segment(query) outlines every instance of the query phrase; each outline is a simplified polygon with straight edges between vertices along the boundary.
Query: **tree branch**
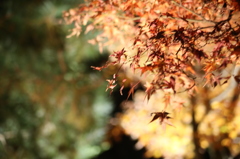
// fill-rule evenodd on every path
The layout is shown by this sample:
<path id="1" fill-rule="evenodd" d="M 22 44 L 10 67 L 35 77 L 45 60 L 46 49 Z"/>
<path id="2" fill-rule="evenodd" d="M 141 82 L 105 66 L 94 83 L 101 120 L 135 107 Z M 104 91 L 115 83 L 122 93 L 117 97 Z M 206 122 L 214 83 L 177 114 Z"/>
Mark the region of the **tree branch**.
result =
<path id="1" fill-rule="evenodd" d="M 172 1 L 175 5 L 184 9 L 199 17 L 203 20 L 194 20 L 196 23 L 196 21 L 199 22 L 208 22 L 216 24 L 217 22 L 212 21 L 210 20 L 204 19 L 206 18 L 201 15 L 197 13 L 192 10 L 189 9 L 185 7 L 181 4 L 177 3 L 176 1 L 172 0 Z"/>
<path id="2" fill-rule="evenodd" d="M 164 18 L 168 18 L 177 20 L 181 20 L 191 22 L 205 22 L 214 23 L 214 24 L 216 23 L 211 21 L 205 20 L 201 20 L 191 19 L 187 19 L 175 17 L 164 15 L 160 17 Z"/>

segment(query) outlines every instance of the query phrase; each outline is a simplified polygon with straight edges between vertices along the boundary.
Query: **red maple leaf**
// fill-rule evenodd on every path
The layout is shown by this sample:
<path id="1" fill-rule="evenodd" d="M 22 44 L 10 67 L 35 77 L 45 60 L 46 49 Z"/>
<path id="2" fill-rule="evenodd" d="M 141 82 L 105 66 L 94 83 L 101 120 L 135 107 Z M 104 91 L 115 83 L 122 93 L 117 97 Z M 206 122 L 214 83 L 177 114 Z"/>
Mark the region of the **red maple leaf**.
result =
<path id="1" fill-rule="evenodd" d="M 162 112 L 156 112 L 150 113 L 152 114 L 150 115 L 155 114 L 153 118 L 150 122 L 150 123 L 156 120 L 157 119 L 159 119 L 160 125 L 162 125 L 162 127 L 165 131 L 166 125 L 167 124 L 174 127 L 174 126 L 168 119 L 172 118 L 168 116 L 169 113 L 164 111 Z"/>

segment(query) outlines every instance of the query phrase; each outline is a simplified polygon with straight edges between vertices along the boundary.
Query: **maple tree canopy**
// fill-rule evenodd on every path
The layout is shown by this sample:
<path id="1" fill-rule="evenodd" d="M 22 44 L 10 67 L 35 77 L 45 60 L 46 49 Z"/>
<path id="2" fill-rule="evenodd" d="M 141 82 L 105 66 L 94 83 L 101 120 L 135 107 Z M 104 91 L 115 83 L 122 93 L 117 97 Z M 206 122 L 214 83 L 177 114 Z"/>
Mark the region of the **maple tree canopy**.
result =
<path id="1" fill-rule="evenodd" d="M 100 33 L 93 39 L 88 41 L 93 44 L 98 44 L 100 52 L 106 46 L 110 48 L 117 45 L 123 47 L 116 51 L 112 51 L 109 62 L 105 65 L 100 67 L 93 66 L 94 69 L 101 70 L 111 65 L 118 65 L 122 68 L 130 68 L 134 72 L 140 72 L 139 74 L 147 79 L 146 88 L 146 96 L 148 100 L 157 90 L 161 90 L 167 94 L 173 94 L 185 92 L 191 93 L 197 85 L 217 87 L 216 86 L 226 84 L 229 78 L 234 77 L 238 85 L 240 81 L 239 76 L 231 74 L 226 75 L 222 71 L 228 67 L 233 71 L 236 66 L 240 64 L 240 38 L 240 11 L 239 13 L 240 4 L 235 0 L 220 1 L 216 0 L 171 0 L 167 1 L 163 0 L 149 0 L 145 1 L 125 0 L 93 0 L 79 6 L 64 13 L 64 18 L 68 24 L 74 23 L 75 26 L 69 36 L 80 35 L 81 31 L 87 33 L 94 30 L 100 30 Z M 112 79 L 108 79 L 108 85 L 107 89 L 113 90 L 116 85 L 118 72 L 116 72 Z M 135 85 L 134 84 L 128 95 L 133 94 Z M 124 88 L 123 84 L 120 91 Z"/>
<path id="2" fill-rule="evenodd" d="M 239 147 L 235 143 L 237 135 L 240 131 L 238 115 L 240 111 L 238 100 L 240 79 L 240 3 L 236 0 L 122 0 L 92 0 L 85 3 L 74 9 L 64 12 L 63 16 L 68 24 L 75 24 L 69 36 L 78 36 L 82 33 L 96 35 L 89 43 L 98 45 L 101 53 L 105 47 L 110 51 L 109 61 L 104 66 L 91 66 L 100 71 L 106 67 L 114 65 L 119 68 L 113 75 L 111 79 L 107 79 L 108 85 L 106 90 L 112 91 L 120 83 L 120 94 L 128 80 L 133 78 L 128 96 L 132 95 L 141 82 L 145 87 L 145 95 L 138 91 L 133 97 L 133 102 L 126 102 L 123 106 L 127 109 L 120 118 L 120 122 L 126 133 L 139 140 L 135 147 L 147 146 L 149 155 L 157 157 L 164 156 L 179 158 L 183 156 L 190 158 L 200 156 L 204 157 L 202 153 L 204 149 L 208 148 L 216 153 L 226 146 L 230 149 L 233 156 L 239 153 Z M 166 124 L 172 126 L 167 133 L 162 133 L 156 127 L 160 124 L 164 130 Z M 179 131 L 175 130 L 171 121 L 174 114 L 174 123 Z M 126 79 L 120 76 L 122 69 L 126 74 Z M 183 107 L 188 108 L 183 110 L 185 115 L 178 113 Z M 149 111 L 155 116 L 150 120 Z M 234 91 L 228 91 L 233 83 Z M 155 120 L 159 120 L 159 124 L 155 125 Z M 170 114 L 167 109 L 174 110 Z M 235 94 L 230 100 L 230 94 Z M 149 100 L 140 101 L 144 98 Z M 148 125 L 146 121 L 151 121 Z"/>

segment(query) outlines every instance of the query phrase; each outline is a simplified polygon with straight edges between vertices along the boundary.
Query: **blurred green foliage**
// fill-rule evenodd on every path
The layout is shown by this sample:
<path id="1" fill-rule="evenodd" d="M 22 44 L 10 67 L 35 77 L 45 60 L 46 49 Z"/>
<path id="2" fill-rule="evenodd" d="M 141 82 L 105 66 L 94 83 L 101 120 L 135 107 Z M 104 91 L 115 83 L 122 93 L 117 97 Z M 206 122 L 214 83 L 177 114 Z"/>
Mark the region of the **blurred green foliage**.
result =
<path id="1" fill-rule="evenodd" d="M 72 0 L 23 0 L 9 0 L 0 2 L 0 108 L 0 159 L 33 159 L 37 158 L 41 159 L 72 159 L 76 158 L 87 159 L 99 153 L 109 147 L 105 143 L 101 144 L 104 135 L 106 122 L 111 108 L 111 103 L 107 97 L 108 93 L 103 93 L 106 85 L 105 80 L 100 73 L 91 70 L 90 65 L 99 65 L 106 59 L 107 55 L 98 53 L 97 48 L 90 45 L 86 42 L 89 35 L 78 38 L 73 38 L 67 39 L 68 30 L 72 26 L 66 26 L 62 19 L 62 12 L 70 8 L 78 5 L 80 1 Z"/>

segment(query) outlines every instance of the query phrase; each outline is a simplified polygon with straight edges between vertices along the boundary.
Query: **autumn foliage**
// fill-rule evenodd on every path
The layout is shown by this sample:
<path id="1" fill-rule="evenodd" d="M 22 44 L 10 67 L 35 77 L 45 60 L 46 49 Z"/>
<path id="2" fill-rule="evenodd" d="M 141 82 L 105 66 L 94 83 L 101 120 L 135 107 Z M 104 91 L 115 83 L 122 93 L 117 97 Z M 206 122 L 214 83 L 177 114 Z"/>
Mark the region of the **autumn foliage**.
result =
<path id="1" fill-rule="evenodd" d="M 76 35 L 78 36 L 81 32 L 88 33 L 98 29 L 98 33 L 95 38 L 89 40 L 90 43 L 98 45 L 101 52 L 105 46 L 111 51 L 109 62 L 102 66 L 93 66 L 92 68 L 100 71 L 108 66 L 115 65 L 119 67 L 118 71 L 114 74 L 112 79 L 107 79 L 108 85 L 106 89 L 112 91 L 120 83 L 120 92 L 124 88 L 126 79 L 122 79 L 118 82 L 118 74 L 120 69 L 124 70 L 128 73 L 130 69 L 134 73 L 135 73 L 139 81 L 132 84 L 128 96 L 132 95 L 137 85 L 142 82 L 145 87 L 145 98 L 149 100 L 153 94 L 159 91 L 163 92 L 165 105 L 162 112 L 156 113 L 152 121 L 158 118 L 162 121 L 170 118 L 165 111 L 170 103 L 172 96 L 177 94 L 186 93 L 191 96 L 195 95 L 199 88 L 207 88 L 212 89 L 227 84 L 230 79 L 234 79 L 239 87 L 240 81 L 240 77 L 238 73 L 234 74 L 234 70 L 238 68 L 240 64 L 240 3 L 236 0 L 148 0 L 144 1 L 126 0 L 93 0 L 68 11 L 63 14 L 66 22 L 75 26 L 71 31 L 70 37 Z M 175 105 L 181 107 L 185 103 L 181 100 L 176 100 Z M 193 126 L 195 121 L 193 119 Z"/>
<path id="2" fill-rule="evenodd" d="M 75 35 L 79 35 L 82 31 L 82 26 L 86 24 L 85 34 L 93 29 L 101 29 L 103 32 L 90 42 L 99 44 L 100 50 L 105 46 L 118 41 L 124 40 L 125 37 L 132 38 L 132 46 L 128 47 L 128 52 L 124 49 L 111 53 L 112 61 L 101 67 L 93 67 L 98 71 L 110 65 L 128 65 L 133 71 L 140 70 L 141 75 L 148 73 L 153 74 L 152 79 L 146 90 L 148 99 L 157 90 L 169 91 L 170 90 L 174 93 L 179 93 L 185 91 L 191 91 L 197 83 L 197 78 L 204 82 L 204 86 L 209 85 L 214 87 L 224 84 L 231 76 L 224 76 L 220 73 L 230 64 L 232 64 L 232 70 L 239 62 L 239 38 L 240 34 L 239 13 L 239 3 L 236 1 L 201 1 L 197 0 L 183 1 L 134 1 L 130 0 L 126 1 L 107 1 L 95 0 L 71 10 L 63 15 L 69 23 L 74 23 L 75 25 L 70 36 Z M 108 88 L 113 89 L 116 85 L 114 84 L 115 78 L 108 80 L 109 84 Z M 131 48 L 133 53 L 128 53 Z M 238 76 L 235 80 L 239 83 Z M 198 74 L 199 70 L 201 70 L 201 74 Z"/>

